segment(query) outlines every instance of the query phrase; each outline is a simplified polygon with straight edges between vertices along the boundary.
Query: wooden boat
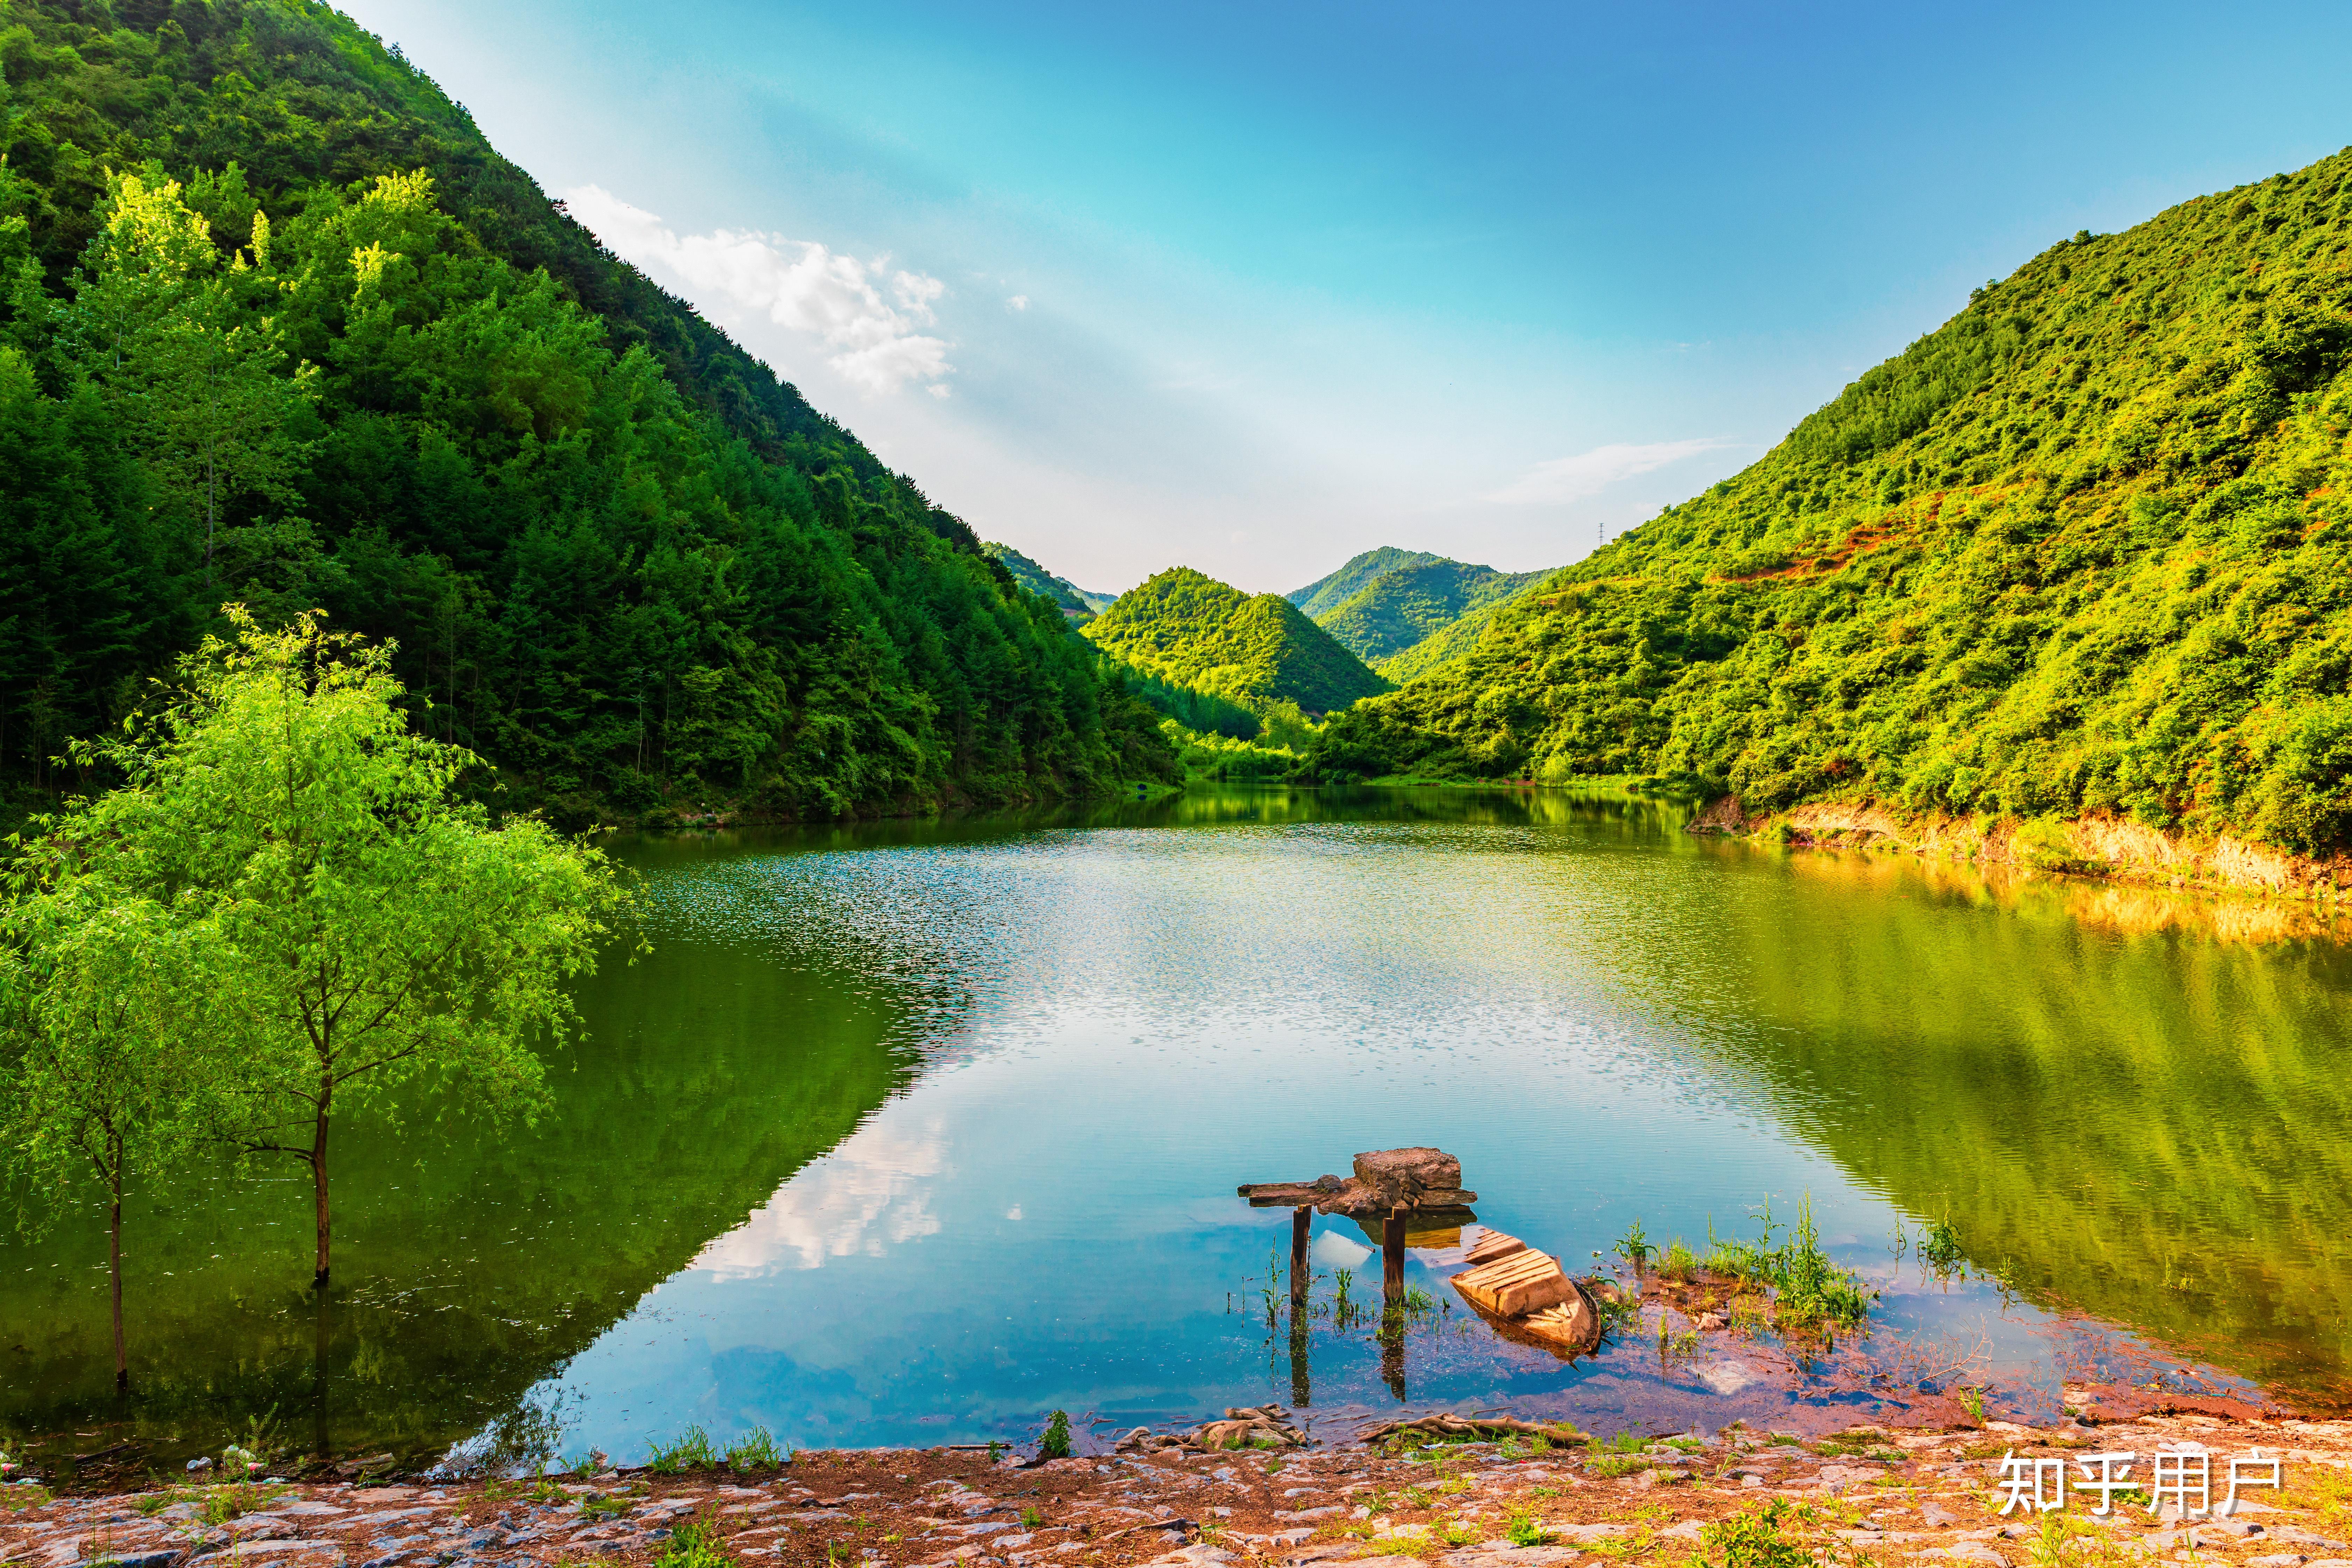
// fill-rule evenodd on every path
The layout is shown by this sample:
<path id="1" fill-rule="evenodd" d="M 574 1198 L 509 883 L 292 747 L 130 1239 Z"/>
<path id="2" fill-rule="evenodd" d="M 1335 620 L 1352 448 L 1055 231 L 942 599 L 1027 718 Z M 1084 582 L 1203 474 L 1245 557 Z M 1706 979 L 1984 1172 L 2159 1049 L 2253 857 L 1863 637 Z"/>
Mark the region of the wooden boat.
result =
<path id="1" fill-rule="evenodd" d="M 1465 1256 L 1472 1267 L 1451 1279 L 1456 1289 L 1510 1338 L 1529 1340 L 1572 1355 L 1591 1352 L 1600 1341 L 1601 1325 L 1598 1309 L 1584 1286 L 1565 1275 L 1557 1259 L 1505 1233 L 1488 1229 Z"/>

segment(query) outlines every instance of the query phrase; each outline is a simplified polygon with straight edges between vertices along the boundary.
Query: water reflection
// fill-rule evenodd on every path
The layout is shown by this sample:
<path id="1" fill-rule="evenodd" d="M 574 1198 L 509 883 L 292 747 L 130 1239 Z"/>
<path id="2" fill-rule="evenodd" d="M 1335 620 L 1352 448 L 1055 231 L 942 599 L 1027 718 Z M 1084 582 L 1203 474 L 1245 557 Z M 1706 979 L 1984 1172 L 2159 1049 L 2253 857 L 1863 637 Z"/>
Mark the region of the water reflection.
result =
<path id="1" fill-rule="evenodd" d="M 354 1121 L 340 1128 L 336 1195 L 340 1289 L 323 1302 L 307 1290 L 307 1185 L 268 1165 L 242 1179 L 216 1171 L 136 1198 L 126 1218 L 126 1286 L 134 1388 L 128 1403 L 114 1399 L 107 1344 L 101 1215 L 77 1211 L 42 1241 L 0 1240 L 0 1430 L 71 1433 L 101 1422 L 171 1458 L 212 1448 L 268 1411 L 288 1438 L 331 1452 L 437 1452 L 502 1411 L 625 1317 L 657 1283 L 688 1267 L 809 1162 L 843 1140 L 915 1070 L 914 1058 L 892 1044 L 905 1019 L 885 990 L 819 973 L 747 964 L 705 944 L 670 942 L 636 967 L 614 967 L 587 990 L 594 1038 L 552 1071 L 553 1109 L 536 1127 L 484 1128 L 463 1120 L 457 1106 L 432 1106 L 399 1129 Z M 806 1216 L 825 1246 L 839 1240 L 846 1213 Z"/>
<path id="2" fill-rule="evenodd" d="M 1408 1276 L 1440 1309 L 1389 1326 L 1371 1274 L 1380 1238 L 1344 1220 L 1316 1225 L 1307 1310 L 1260 1307 L 1290 1220 L 1234 1205 L 1233 1172 L 1320 1168 L 1340 1151 L 1432 1142 L 1461 1154 L 1484 1217 L 1576 1265 L 1643 1219 L 1654 1238 L 1744 1230 L 1751 1204 L 1811 1192 L 1833 1251 L 1886 1289 L 1880 1352 L 1981 1354 L 2044 1392 L 2130 1342 L 2038 1311 L 2073 1305 L 2282 1385 L 2339 1397 L 2352 1353 L 2347 1300 L 2344 1007 L 2352 976 L 2317 917 L 2278 907 L 1984 874 L 1893 857 L 1790 854 L 1689 837 L 1670 804 L 1546 791 L 1307 791 L 1226 790 L 1054 816 L 683 836 L 620 847 L 646 877 L 656 952 L 583 992 L 594 1039 L 556 1071 L 554 1112 L 536 1129 L 482 1130 L 436 1106 L 403 1129 L 352 1127 L 338 1198 L 347 1286 L 321 1308 L 303 1290 L 303 1194 L 290 1179 L 206 1177 L 151 1196 L 131 1216 L 135 1430 L 193 1451 L 268 1408 L 336 1451 L 435 1450 L 525 1398 L 563 1398 L 574 1441 L 625 1453 L 695 1420 L 721 1436 L 758 1423 L 799 1444 L 1017 1437 L 1053 1407 L 1135 1425 L 1284 1397 L 1324 1422 L 1412 1400 L 1572 1411 L 1591 1426 L 1779 1419 L 1793 1374 L 1769 1347 L 1690 1359 L 1632 1340 L 1576 1365 L 1498 1337 L 1447 1300 L 1448 1251 L 1414 1252 Z M 1 1427 L 82 1431 L 112 1415 L 96 1215 L 40 1243 L 0 1242 Z M 1943 1219 L 2012 1293 L 1891 1262 L 1893 1226 Z M 1829 1367 L 1813 1394 L 1866 1415 L 1873 1394 Z"/>

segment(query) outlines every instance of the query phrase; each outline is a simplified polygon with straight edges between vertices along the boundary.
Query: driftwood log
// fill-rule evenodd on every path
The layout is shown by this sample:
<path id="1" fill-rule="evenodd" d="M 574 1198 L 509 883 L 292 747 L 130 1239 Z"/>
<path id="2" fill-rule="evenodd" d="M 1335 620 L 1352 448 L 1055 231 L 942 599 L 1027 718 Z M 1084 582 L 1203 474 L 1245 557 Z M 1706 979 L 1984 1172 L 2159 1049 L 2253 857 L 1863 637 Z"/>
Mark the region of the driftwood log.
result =
<path id="1" fill-rule="evenodd" d="M 1359 1442 L 1378 1443 L 1398 1436 L 1418 1436 L 1429 1438 L 1457 1437 L 1482 1439 L 1494 1436 L 1538 1436 L 1559 1443 L 1580 1442 L 1583 1436 L 1570 1423 L 1538 1423 L 1509 1418 L 1467 1417 L 1448 1413 L 1386 1421 L 1363 1428 L 1356 1435 Z"/>
<path id="2" fill-rule="evenodd" d="M 1114 1447 L 1118 1452 L 1144 1452 L 1175 1450 L 1203 1452 L 1265 1445 L 1286 1447 L 1306 1447 L 1309 1441 L 1305 1431 L 1291 1421 L 1291 1412 L 1276 1403 L 1264 1406 L 1227 1408 L 1223 1419 L 1206 1422 L 1188 1432 L 1154 1433 L 1144 1427 L 1134 1428 Z"/>

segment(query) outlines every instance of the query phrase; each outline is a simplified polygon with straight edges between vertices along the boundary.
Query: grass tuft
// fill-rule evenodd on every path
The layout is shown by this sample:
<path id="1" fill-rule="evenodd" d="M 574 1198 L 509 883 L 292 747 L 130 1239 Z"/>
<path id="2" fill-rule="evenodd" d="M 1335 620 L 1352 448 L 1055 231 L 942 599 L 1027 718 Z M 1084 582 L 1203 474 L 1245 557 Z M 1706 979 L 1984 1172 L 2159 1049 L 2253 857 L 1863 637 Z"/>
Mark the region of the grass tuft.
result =
<path id="1" fill-rule="evenodd" d="M 780 1468 L 786 1461 L 784 1453 L 779 1448 L 768 1428 L 760 1425 L 738 1439 L 727 1449 L 725 1458 L 730 1468 L 736 1470 Z"/>
<path id="2" fill-rule="evenodd" d="M 1702 1535 L 1709 1563 L 1723 1568 L 1812 1568 L 1811 1553 L 1802 1545 L 1787 1539 L 1782 1532 L 1783 1523 L 1801 1516 L 1784 1500 L 1776 1499 L 1703 1527 Z"/>
<path id="3" fill-rule="evenodd" d="M 734 1560 L 721 1550 L 722 1539 L 713 1526 L 700 1519 L 678 1526 L 654 1561 L 654 1568 L 733 1568 Z"/>
<path id="4" fill-rule="evenodd" d="M 707 1432 L 698 1425 L 689 1426 L 674 1443 L 664 1445 L 656 1442 L 650 1445 L 647 1468 L 659 1474 L 678 1474 L 688 1470 L 714 1468 L 719 1457 Z"/>

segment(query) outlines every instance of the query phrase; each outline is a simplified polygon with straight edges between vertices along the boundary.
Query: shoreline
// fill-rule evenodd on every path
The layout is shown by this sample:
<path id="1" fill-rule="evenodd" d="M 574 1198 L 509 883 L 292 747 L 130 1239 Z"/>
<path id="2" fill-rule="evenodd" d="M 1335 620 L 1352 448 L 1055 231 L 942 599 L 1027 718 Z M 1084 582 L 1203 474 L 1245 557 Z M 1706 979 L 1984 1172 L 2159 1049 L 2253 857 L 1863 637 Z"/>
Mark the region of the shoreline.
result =
<path id="1" fill-rule="evenodd" d="M 2038 1429 L 2004 1422 L 1912 1430 L 1864 1424 L 1813 1439 L 1735 1426 L 1716 1435 L 1552 1443 L 1540 1436 L 1423 1444 L 1411 1436 L 1322 1447 L 1100 1453 L 1042 1461 L 960 1448 L 806 1451 L 760 1469 L 624 1470 L 430 1483 L 219 1483 L 17 1503 L 37 1489 L 12 1485 L 0 1506 L 0 1562 L 39 1568 L 287 1564 L 293 1568 L 531 1568 L 596 1561 L 714 1568 L 730 1562 L 939 1568 L 1075 1564 L 1441 1563 L 1446 1568 L 1559 1568 L 1726 1558 L 1731 1532 L 1780 1542 L 1792 1555 L 1748 1562 L 1948 1560 L 1995 1567 L 2042 1562 L 2047 1549 L 2102 1563 L 2168 1557 L 2249 1568 L 2335 1567 L 2352 1548 L 2352 1422 L 2146 1415 Z M 2004 1456 L 2056 1463 L 2072 1480 L 2099 1472 L 2084 1456 L 2127 1451 L 2137 1458 L 2116 1479 L 2146 1486 L 2157 1449 L 2210 1452 L 2218 1502 L 2230 1458 L 2278 1459 L 2281 1487 L 2246 1483 L 2235 1510 L 2200 1520 L 2151 1514 L 2144 1491 L 2095 1515 L 2095 1495 L 2069 1494 L 2056 1513 L 1999 1512 Z"/>
<path id="2" fill-rule="evenodd" d="M 2343 893 L 2352 883 L 2352 857 L 2314 858 L 2225 835 L 2206 837 L 2170 833 L 2121 818 L 2102 816 L 2029 822 L 2011 816 L 1958 816 L 1899 813 L 1871 803 L 1822 803 L 1749 815 L 1737 795 L 1706 804 L 1684 826 L 1687 832 L 1818 849 L 1906 853 L 1918 858 L 2158 891 L 2228 895 L 2315 905 L 2314 918 L 2335 927 Z"/>

